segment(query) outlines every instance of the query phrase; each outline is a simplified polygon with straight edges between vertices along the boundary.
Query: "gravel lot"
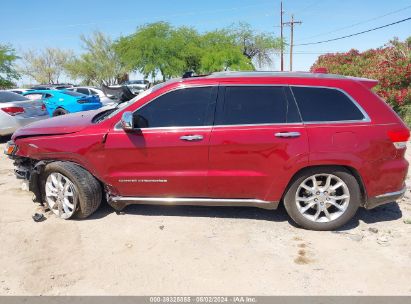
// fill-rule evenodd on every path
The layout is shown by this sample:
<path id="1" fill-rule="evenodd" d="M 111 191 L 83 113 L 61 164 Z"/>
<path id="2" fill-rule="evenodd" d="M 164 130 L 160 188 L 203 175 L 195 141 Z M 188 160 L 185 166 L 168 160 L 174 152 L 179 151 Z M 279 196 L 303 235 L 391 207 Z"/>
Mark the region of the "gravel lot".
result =
<path id="1" fill-rule="evenodd" d="M 402 201 L 377 208 L 371 211 L 360 210 L 354 220 L 337 232 L 319 232 L 307 231 L 297 228 L 290 222 L 283 207 L 275 212 L 250 208 L 233 208 L 129 206 L 123 214 L 116 214 L 109 206 L 104 206 L 88 220 L 76 221 L 57 220 L 53 215 L 46 214 L 47 220 L 40 223 L 33 222 L 31 216 L 41 208 L 31 202 L 32 194 L 21 190 L 20 182 L 14 178 L 12 162 L 3 155 L 0 158 L 0 295 L 219 295 L 411 295 L 411 190 Z M 0 148 L 3 151 L 5 139 L 3 139 Z"/>

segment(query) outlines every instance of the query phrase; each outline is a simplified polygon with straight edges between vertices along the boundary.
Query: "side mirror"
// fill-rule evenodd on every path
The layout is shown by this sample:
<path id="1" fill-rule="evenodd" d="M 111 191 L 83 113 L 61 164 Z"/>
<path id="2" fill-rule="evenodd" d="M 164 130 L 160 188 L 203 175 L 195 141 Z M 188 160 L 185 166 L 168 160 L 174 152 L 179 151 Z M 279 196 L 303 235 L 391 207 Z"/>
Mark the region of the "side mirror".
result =
<path id="1" fill-rule="evenodd" d="M 121 119 L 121 125 L 124 131 L 129 132 L 134 130 L 133 115 L 133 113 L 131 112 L 124 112 Z"/>

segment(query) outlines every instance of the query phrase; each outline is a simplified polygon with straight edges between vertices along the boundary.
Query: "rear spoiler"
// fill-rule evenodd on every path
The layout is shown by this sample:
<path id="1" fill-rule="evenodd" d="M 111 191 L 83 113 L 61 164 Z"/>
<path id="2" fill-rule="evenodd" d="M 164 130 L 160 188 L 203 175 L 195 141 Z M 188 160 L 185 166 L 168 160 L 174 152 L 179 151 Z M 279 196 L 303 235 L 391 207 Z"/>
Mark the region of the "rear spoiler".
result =
<path id="1" fill-rule="evenodd" d="M 371 89 L 375 87 L 378 83 L 378 80 L 370 79 L 366 78 L 352 77 L 346 77 L 361 83 L 363 85 L 369 89 Z"/>

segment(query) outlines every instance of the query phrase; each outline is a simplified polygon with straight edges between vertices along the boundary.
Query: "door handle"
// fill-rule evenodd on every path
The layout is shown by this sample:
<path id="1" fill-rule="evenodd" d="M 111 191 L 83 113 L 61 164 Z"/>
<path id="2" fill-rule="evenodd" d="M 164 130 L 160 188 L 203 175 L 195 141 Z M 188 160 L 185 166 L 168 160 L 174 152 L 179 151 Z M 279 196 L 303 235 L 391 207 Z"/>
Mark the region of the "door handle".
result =
<path id="1" fill-rule="evenodd" d="M 275 136 L 281 138 L 292 138 L 299 137 L 301 135 L 300 132 L 278 132 L 280 133 L 275 133 Z"/>
<path id="2" fill-rule="evenodd" d="M 198 141 L 203 140 L 203 136 L 201 135 L 183 135 L 185 136 L 181 136 L 180 139 L 186 141 Z"/>

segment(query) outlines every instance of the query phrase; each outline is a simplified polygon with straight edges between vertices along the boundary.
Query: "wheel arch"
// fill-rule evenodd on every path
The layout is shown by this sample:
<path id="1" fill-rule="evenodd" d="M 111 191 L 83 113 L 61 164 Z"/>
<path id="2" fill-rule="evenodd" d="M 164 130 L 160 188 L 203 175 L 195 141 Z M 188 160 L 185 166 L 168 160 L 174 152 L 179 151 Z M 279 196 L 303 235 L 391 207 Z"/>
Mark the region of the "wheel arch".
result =
<path id="1" fill-rule="evenodd" d="M 90 174 L 100 183 L 103 194 L 103 197 L 106 191 L 106 184 L 97 176 L 87 168 L 81 164 L 81 163 L 69 160 L 60 160 L 56 159 L 54 160 L 40 160 L 35 163 L 32 168 L 30 173 L 29 184 L 29 190 L 33 192 L 35 196 L 33 200 L 42 203 L 43 194 L 43 190 L 41 187 L 41 181 L 40 179 L 44 170 L 46 166 L 52 163 L 61 162 L 71 163 L 81 168 L 86 171 Z"/>
<path id="2" fill-rule="evenodd" d="M 282 194 L 281 201 L 283 201 L 284 197 L 293 183 L 296 179 L 307 171 L 314 168 L 325 168 L 329 170 L 342 168 L 348 171 L 354 176 L 357 181 L 360 188 L 361 194 L 361 206 L 365 206 L 364 205 L 368 198 L 366 188 L 362 177 L 357 169 L 351 166 L 343 165 L 333 165 L 328 164 L 324 165 L 317 165 L 307 166 L 300 169 L 296 172 L 294 174 L 289 181 L 285 189 Z"/>

